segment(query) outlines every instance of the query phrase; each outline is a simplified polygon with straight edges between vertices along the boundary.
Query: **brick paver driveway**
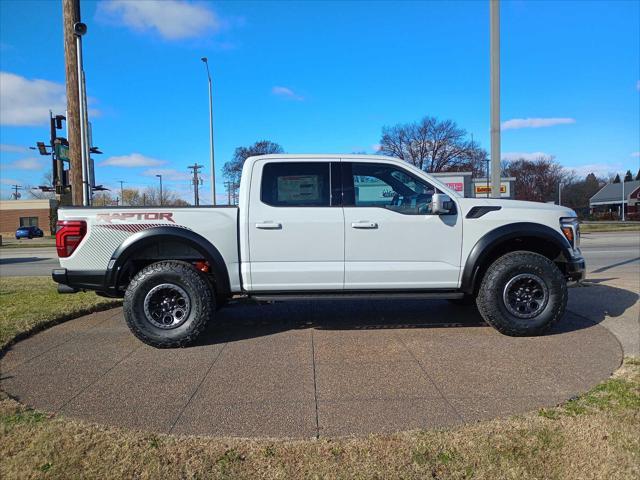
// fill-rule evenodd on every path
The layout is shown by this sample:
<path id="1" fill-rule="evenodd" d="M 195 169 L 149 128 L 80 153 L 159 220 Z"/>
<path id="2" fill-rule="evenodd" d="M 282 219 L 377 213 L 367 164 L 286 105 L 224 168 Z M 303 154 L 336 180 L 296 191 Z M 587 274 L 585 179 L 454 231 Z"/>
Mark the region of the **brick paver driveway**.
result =
<path id="1" fill-rule="evenodd" d="M 219 312 L 219 323 L 210 327 L 197 347 L 174 350 L 157 350 L 142 344 L 128 332 L 120 309 L 90 315 L 55 327 L 14 345 L 1 361 L 1 388 L 29 406 L 89 421 L 159 432 L 235 436 L 306 437 L 348 435 L 445 426 L 527 411 L 561 402 L 601 381 L 620 365 L 622 354 L 618 341 L 605 329 L 569 312 L 552 334 L 535 338 L 509 338 L 484 325 L 474 309 L 436 301 L 343 300 L 339 301 L 289 302 L 262 305 L 234 303 Z"/>

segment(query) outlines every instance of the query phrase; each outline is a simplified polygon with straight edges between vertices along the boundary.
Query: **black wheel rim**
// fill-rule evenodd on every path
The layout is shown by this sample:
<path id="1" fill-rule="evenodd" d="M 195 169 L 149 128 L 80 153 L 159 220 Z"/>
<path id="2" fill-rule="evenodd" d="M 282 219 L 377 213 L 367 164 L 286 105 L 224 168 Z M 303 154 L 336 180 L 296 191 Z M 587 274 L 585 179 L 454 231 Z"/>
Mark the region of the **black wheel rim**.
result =
<path id="1" fill-rule="evenodd" d="M 176 328 L 184 323 L 188 317 L 190 312 L 190 300 L 188 295 L 185 290 L 177 285 L 168 283 L 163 283 L 152 288 L 145 297 L 144 304 L 144 309 L 145 315 L 148 321 L 155 326 L 162 329 L 171 329 Z"/>
<path id="2" fill-rule="evenodd" d="M 542 312 L 548 303 L 548 289 L 544 281 L 536 275 L 528 273 L 524 273 L 515 276 L 506 284 L 503 293 L 503 297 L 504 305 L 511 314 L 519 318 L 526 319 L 534 318 Z"/>

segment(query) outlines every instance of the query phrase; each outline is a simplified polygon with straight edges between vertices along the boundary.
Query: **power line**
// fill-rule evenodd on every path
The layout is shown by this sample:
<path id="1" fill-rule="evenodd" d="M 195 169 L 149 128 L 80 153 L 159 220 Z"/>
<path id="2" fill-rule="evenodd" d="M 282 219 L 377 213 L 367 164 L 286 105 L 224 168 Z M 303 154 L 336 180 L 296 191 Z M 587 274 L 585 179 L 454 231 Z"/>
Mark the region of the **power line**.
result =
<path id="1" fill-rule="evenodd" d="M 196 163 L 193 165 L 187 167 L 192 170 L 193 176 L 192 182 L 194 189 L 194 202 L 195 206 L 199 206 L 199 186 L 202 182 L 198 175 L 200 170 L 203 166 Z"/>

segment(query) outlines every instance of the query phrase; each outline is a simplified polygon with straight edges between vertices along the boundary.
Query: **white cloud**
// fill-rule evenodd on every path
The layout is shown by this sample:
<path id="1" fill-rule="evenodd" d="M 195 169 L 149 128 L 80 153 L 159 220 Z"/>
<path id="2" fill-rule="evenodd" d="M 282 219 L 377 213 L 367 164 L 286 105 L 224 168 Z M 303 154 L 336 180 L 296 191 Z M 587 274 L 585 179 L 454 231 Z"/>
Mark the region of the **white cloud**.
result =
<path id="1" fill-rule="evenodd" d="M 633 157 L 640 157 L 640 152 L 632 152 L 631 155 Z"/>
<path id="2" fill-rule="evenodd" d="M 187 171 L 179 171 L 175 169 L 167 168 L 162 169 L 149 169 L 143 172 L 143 175 L 152 177 L 156 175 L 162 175 L 163 180 L 174 181 L 187 181 L 192 179 L 192 174 Z"/>
<path id="3" fill-rule="evenodd" d="M 49 110 L 56 112 L 64 112 L 66 108 L 65 86 L 59 83 L 38 79 L 30 80 L 22 76 L 6 72 L 0 72 L 0 125 L 17 126 L 30 126 L 48 124 Z"/>
<path id="4" fill-rule="evenodd" d="M 2 144 L 0 144 L 0 152 L 13 153 L 24 153 L 29 150 L 28 147 L 20 145 Z"/>
<path id="5" fill-rule="evenodd" d="M 13 185 L 17 184 L 20 185 L 24 185 L 24 183 L 18 180 L 11 178 L 6 178 L 2 177 L 4 178 L 0 178 L 0 184 L 9 185 Z"/>
<path id="6" fill-rule="evenodd" d="M 105 0 L 100 3 L 96 14 L 98 18 L 105 18 L 111 22 L 125 25 L 137 31 L 154 31 L 164 38 L 170 40 L 175 40 L 199 36 L 208 33 L 216 33 L 220 30 L 222 23 L 217 15 L 211 10 L 202 4 L 180 0 L 164 0 L 160 1 L 152 0 Z"/>
<path id="7" fill-rule="evenodd" d="M 551 156 L 550 154 L 543 152 L 503 152 L 502 155 L 502 160 L 512 161 L 516 160 L 523 159 L 530 161 L 537 160 L 541 158 L 547 158 Z"/>
<path id="8" fill-rule="evenodd" d="M 571 124 L 575 123 L 575 119 L 571 118 L 525 118 L 523 119 L 511 119 L 502 123 L 502 130 L 529 128 L 539 128 L 565 124 Z"/>
<path id="9" fill-rule="evenodd" d="M 45 167 L 45 163 L 41 158 L 37 157 L 24 157 L 26 158 L 19 159 L 3 165 L 2 166 L 3 169 L 34 170 L 43 170 Z"/>
<path id="10" fill-rule="evenodd" d="M 117 156 L 113 156 L 100 163 L 100 166 L 115 166 L 128 168 L 141 167 L 150 167 L 162 165 L 168 162 L 149 157 L 148 157 L 138 153 L 133 153 L 129 155 Z"/>
<path id="11" fill-rule="evenodd" d="M 291 89 L 287 87 L 281 86 L 274 86 L 272 89 L 272 94 L 285 98 L 293 100 L 300 101 L 304 100 L 304 97 L 298 94 Z"/>
<path id="12" fill-rule="evenodd" d="M 568 170 L 572 170 L 580 177 L 584 177 L 590 173 L 594 173 L 598 177 L 608 178 L 609 174 L 614 174 L 617 172 L 626 172 L 626 169 L 621 162 L 610 162 L 608 163 L 598 163 L 564 167 Z"/>

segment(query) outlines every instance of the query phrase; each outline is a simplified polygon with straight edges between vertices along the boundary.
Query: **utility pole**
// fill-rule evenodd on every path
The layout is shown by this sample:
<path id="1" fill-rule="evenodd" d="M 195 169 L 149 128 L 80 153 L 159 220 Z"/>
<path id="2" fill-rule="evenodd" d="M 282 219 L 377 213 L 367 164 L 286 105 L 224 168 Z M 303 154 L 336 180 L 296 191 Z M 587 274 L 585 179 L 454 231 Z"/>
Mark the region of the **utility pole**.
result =
<path id="1" fill-rule="evenodd" d="M 124 199 L 123 188 L 123 184 L 126 182 L 121 180 L 119 181 L 120 185 L 121 194 L 120 198 L 122 199 L 122 203 L 124 206 Z"/>
<path id="2" fill-rule="evenodd" d="M 492 197 L 497 198 L 501 198 L 500 185 L 501 176 L 500 165 L 501 156 L 500 133 L 500 0 L 489 0 L 490 6 L 490 86 L 491 97 L 490 118 L 491 152 L 491 189 Z"/>
<path id="3" fill-rule="evenodd" d="M 11 185 L 12 189 L 13 187 L 14 192 L 12 195 L 14 200 L 18 200 L 20 197 L 20 195 L 18 191 L 24 189 L 24 187 L 16 184 Z"/>
<path id="4" fill-rule="evenodd" d="M 71 188 L 72 204 L 77 206 L 83 204 L 82 159 L 82 149 L 80 127 L 81 118 L 80 113 L 80 103 L 78 69 L 78 63 L 74 25 L 80 21 L 80 0 L 62 0 L 63 16 L 63 33 L 65 57 L 66 90 L 67 106 L 67 119 L 70 169 L 69 174 L 69 181 Z"/>
<path id="5" fill-rule="evenodd" d="M 199 188 L 200 180 L 198 176 L 199 171 L 203 166 L 196 163 L 193 165 L 187 167 L 192 170 L 193 174 L 193 181 L 192 179 L 194 190 L 194 200 L 195 206 L 199 206 Z"/>

